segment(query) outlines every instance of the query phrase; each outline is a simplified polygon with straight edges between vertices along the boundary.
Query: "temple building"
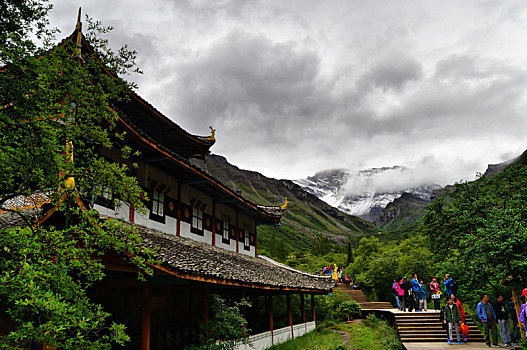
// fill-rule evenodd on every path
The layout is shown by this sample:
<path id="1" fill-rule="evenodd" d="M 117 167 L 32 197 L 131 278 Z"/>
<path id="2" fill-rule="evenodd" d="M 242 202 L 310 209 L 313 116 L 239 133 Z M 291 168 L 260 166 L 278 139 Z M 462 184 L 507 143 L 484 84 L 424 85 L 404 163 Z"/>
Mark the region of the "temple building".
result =
<path id="1" fill-rule="evenodd" d="M 200 334 L 200 323 L 207 323 L 210 314 L 209 299 L 211 294 L 217 294 L 229 300 L 248 299 L 252 305 L 244 310 L 251 341 L 255 349 L 264 349 L 275 343 L 299 336 L 315 328 L 315 294 L 324 295 L 330 293 L 334 284 L 329 278 L 305 273 L 258 255 L 257 226 L 279 224 L 286 205 L 263 206 L 250 201 L 209 174 L 190 163 L 193 158 L 205 159 L 216 141 L 213 127 L 209 136 L 198 136 L 190 134 L 133 91 L 126 102 L 117 102 L 112 106 L 118 114 L 117 130 L 126 133 L 124 142 L 140 153 L 134 175 L 148 196 L 147 211 L 139 211 L 126 203 L 115 208 L 111 193 L 96 199 L 91 204 L 101 215 L 102 220 L 121 219 L 140 232 L 143 247 L 158 251 L 155 256 L 162 264 L 152 266 L 155 273 L 144 282 L 137 279 L 137 269 L 127 261 L 127 256 L 104 256 L 107 277 L 93 289 L 93 298 L 111 313 L 114 321 L 125 324 L 132 341 L 126 348 L 143 350 L 180 349 L 197 341 Z M 30 200 L 16 199 L 11 203 L 12 208 L 40 207 L 47 197 L 43 194 Z M 93 54 L 93 49 L 85 39 L 79 22 L 76 29 L 65 41 L 80 38 L 81 52 Z M 13 213 L 1 213 L 0 227 L 5 228 L 23 224 Z M 118 149 L 100 150 L 104 157 L 119 163 L 124 162 Z M 250 348 L 242 343 L 240 349 Z M 277 310 L 277 303 L 284 307 Z"/>

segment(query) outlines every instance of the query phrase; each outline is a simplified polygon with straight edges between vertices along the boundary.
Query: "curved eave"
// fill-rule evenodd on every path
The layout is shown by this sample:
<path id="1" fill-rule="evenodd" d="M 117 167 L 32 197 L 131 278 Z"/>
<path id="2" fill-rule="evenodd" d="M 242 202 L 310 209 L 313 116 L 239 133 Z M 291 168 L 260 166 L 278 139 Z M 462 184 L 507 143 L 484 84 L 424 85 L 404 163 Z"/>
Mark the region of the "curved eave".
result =
<path id="1" fill-rule="evenodd" d="M 249 282 L 245 282 L 215 278 L 201 275 L 182 272 L 172 268 L 153 264 L 148 264 L 153 268 L 159 271 L 173 276 L 179 278 L 199 282 L 215 284 L 229 286 L 253 289 L 275 291 L 283 291 L 303 293 L 326 294 L 332 292 L 332 287 L 328 290 L 320 289 L 302 288 L 279 286 L 269 285 Z"/>
<path id="2" fill-rule="evenodd" d="M 234 199 L 248 208 L 249 210 L 259 214 L 263 219 L 276 224 L 280 222 L 281 215 L 272 214 L 262 209 L 260 205 L 253 204 L 224 185 L 216 179 L 177 157 L 169 151 L 161 147 L 155 142 L 144 137 L 140 132 L 121 117 L 119 117 L 119 121 L 124 128 L 128 130 L 127 137 L 133 137 L 135 141 L 139 142 L 144 146 L 162 155 L 172 162 L 184 168 L 190 172 L 209 182 L 224 193 L 227 196 Z"/>

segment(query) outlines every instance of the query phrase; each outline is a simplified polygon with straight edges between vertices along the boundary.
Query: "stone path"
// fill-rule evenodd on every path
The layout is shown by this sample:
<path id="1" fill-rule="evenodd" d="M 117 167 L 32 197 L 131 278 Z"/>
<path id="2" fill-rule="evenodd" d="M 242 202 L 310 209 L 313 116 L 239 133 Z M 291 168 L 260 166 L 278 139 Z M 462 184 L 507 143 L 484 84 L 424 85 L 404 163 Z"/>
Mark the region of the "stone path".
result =
<path id="1" fill-rule="evenodd" d="M 433 350 L 454 349 L 489 349 L 485 343 L 469 343 L 471 342 L 460 344 L 462 345 L 449 344 L 445 341 L 444 343 L 432 342 L 428 343 L 424 342 L 407 342 L 403 343 L 403 344 L 407 350 Z"/>

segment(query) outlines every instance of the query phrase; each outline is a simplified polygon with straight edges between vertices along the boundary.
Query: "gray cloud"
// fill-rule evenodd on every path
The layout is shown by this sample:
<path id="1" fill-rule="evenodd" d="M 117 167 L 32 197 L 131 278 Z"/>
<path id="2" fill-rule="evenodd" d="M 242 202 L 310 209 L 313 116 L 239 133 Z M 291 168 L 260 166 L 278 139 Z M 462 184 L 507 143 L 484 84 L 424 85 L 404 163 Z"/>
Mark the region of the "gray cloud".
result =
<path id="1" fill-rule="evenodd" d="M 525 32 L 524 18 L 527 6 L 522 0 L 504 3 L 444 1 L 415 3 L 409 1 L 351 2 L 335 0 L 323 3 L 314 0 L 279 3 L 236 1 L 162 1 L 148 2 L 90 1 L 83 4 L 85 12 L 116 28 L 109 41 L 116 46 L 126 43 L 139 51 L 139 61 L 145 75 L 133 78 L 139 83 L 139 93 L 176 122 L 192 133 L 207 134 L 209 125 L 215 125 L 218 140 L 213 151 L 224 155 L 238 166 L 260 171 L 273 177 L 301 178 L 327 168 L 346 167 L 352 168 L 403 165 L 413 169 L 411 181 L 424 179 L 443 184 L 472 176 L 490 163 L 497 163 L 512 154 L 518 154 L 525 148 L 526 110 L 527 48 L 520 33 Z M 72 30 L 79 0 L 56 1 L 53 21 L 67 33 Z"/>

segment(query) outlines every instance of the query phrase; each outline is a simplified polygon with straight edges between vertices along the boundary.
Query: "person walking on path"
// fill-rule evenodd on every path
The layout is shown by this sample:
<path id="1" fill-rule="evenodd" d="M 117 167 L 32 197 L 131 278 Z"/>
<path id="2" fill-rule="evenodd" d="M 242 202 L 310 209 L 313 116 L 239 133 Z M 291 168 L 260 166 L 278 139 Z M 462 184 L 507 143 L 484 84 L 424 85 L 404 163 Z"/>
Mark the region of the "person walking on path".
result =
<path id="1" fill-rule="evenodd" d="M 418 297 L 419 299 L 419 311 L 422 311 L 424 308 L 424 311 L 427 311 L 427 302 L 428 294 L 426 290 L 422 280 L 420 281 Z"/>
<path id="2" fill-rule="evenodd" d="M 512 345 L 514 346 L 518 346 L 517 343 L 519 340 L 518 314 L 517 316 L 516 312 L 515 305 L 513 300 L 512 299 L 507 303 L 509 310 L 510 315 L 513 323 L 513 333 L 511 337 Z"/>
<path id="3" fill-rule="evenodd" d="M 403 280 L 402 278 L 397 284 L 397 288 L 396 290 L 400 308 L 399 306 L 400 311 L 406 311 L 405 305 L 406 307 L 405 300 L 405 292 L 402 286 Z"/>
<path id="4" fill-rule="evenodd" d="M 397 308 L 398 308 L 400 311 L 401 307 L 399 299 L 399 293 L 400 287 L 396 279 L 394 279 L 392 286 L 392 287 L 394 294 L 395 299 Z"/>
<path id="5" fill-rule="evenodd" d="M 453 285 L 453 279 L 452 279 L 450 274 L 446 274 L 444 278 L 444 280 L 443 284 L 445 285 L 446 289 L 446 295 L 449 296 L 452 294 L 456 294 L 457 291 L 454 291 L 453 288 L 452 283 Z"/>
<path id="6" fill-rule="evenodd" d="M 441 308 L 440 312 L 440 316 L 439 319 L 442 325 L 442 328 L 445 330 L 447 338 L 447 342 L 451 341 L 450 340 L 450 337 L 448 327 L 448 325 L 445 319 L 445 314 L 447 305 L 445 305 Z"/>
<path id="7" fill-rule="evenodd" d="M 484 327 L 485 341 L 488 347 L 499 347 L 498 342 L 497 330 L 496 321 L 496 315 L 492 307 L 489 302 L 488 304 L 489 299 L 486 293 L 482 295 L 482 300 L 477 306 L 477 314 L 479 318 L 483 324 Z M 490 338 L 489 331 L 493 332 L 492 333 L 492 345 Z"/>
<path id="8" fill-rule="evenodd" d="M 434 302 L 434 309 L 437 311 L 441 310 L 440 309 L 440 303 L 441 293 L 439 284 L 436 277 L 433 277 L 432 282 L 430 282 L 430 288 L 432 293 L 431 297 Z"/>
<path id="9" fill-rule="evenodd" d="M 505 347 L 512 346 L 512 342 L 510 336 L 510 327 L 508 313 L 506 309 L 505 305 L 503 301 L 503 295 L 499 294 L 497 298 L 493 305 L 493 306 L 500 329 L 500 333 L 504 348 Z"/>
<path id="10" fill-rule="evenodd" d="M 459 323 L 461 319 L 460 313 L 457 307 L 454 303 L 452 299 L 448 299 L 445 309 L 444 323 L 447 323 L 448 327 L 448 343 L 450 344 L 454 343 L 452 342 L 453 337 L 452 330 L 455 329 L 457 341 L 456 344 L 461 344 L 460 338 L 459 327 Z"/>
<path id="11" fill-rule="evenodd" d="M 412 297 L 412 288 L 411 284 L 407 279 L 407 277 L 403 277 L 403 279 L 401 285 L 402 290 L 403 288 L 404 294 L 404 298 L 405 302 L 403 306 L 403 311 L 406 311 L 406 307 L 410 313 L 413 309 L 414 305 Z"/>
<path id="12" fill-rule="evenodd" d="M 464 311 L 464 309 L 461 303 L 457 297 L 453 294 L 451 294 L 450 297 L 450 299 L 452 299 L 454 305 L 456 305 L 460 313 L 461 319 L 461 321 L 460 322 L 464 324 L 466 319 L 466 315 Z M 466 342 L 469 340 L 467 338 L 464 334 L 463 336 L 463 341 Z"/>
<path id="13" fill-rule="evenodd" d="M 419 311 L 419 295 L 420 285 L 419 283 L 417 274 L 415 273 L 411 281 L 412 290 L 414 307 L 416 312 Z"/>
<path id="14" fill-rule="evenodd" d="M 526 298 L 526 303 L 522 304 L 520 310 L 520 312 L 518 316 L 519 321 L 524 324 L 524 329 L 526 332 L 526 338 L 527 336 L 527 288 L 525 288 L 522 293 L 522 296 Z"/>
<path id="15" fill-rule="evenodd" d="M 350 284 L 350 279 L 347 273 L 345 276 L 345 284 L 348 288 Z"/>

